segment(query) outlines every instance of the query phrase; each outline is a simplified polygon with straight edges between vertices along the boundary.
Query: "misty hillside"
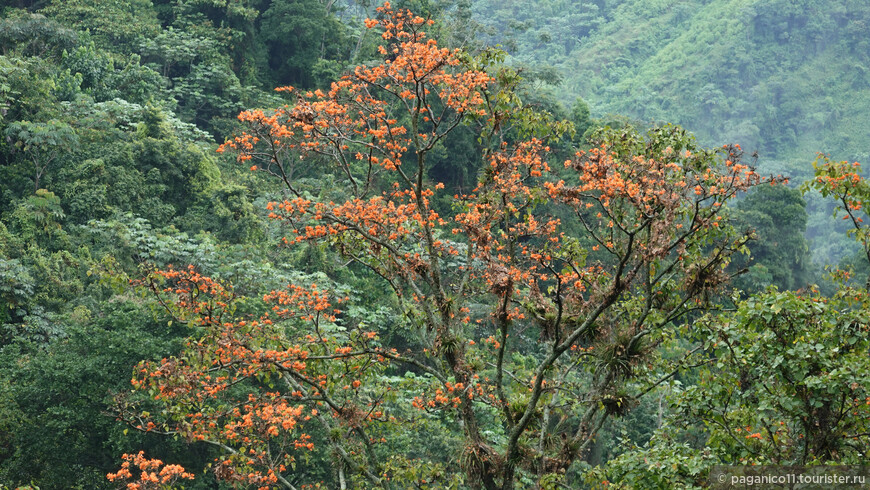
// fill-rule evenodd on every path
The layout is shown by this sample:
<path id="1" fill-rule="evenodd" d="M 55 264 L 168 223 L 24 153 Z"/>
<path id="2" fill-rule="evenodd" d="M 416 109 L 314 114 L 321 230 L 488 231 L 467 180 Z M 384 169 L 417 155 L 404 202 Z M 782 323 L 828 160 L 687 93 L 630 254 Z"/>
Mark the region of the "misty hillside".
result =
<path id="1" fill-rule="evenodd" d="M 569 105 L 578 95 L 588 102 L 594 115 L 623 114 L 646 121 L 669 121 L 689 127 L 705 144 L 740 143 L 749 151 L 758 150 L 764 161 L 789 160 L 775 167 L 804 175 L 807 165 L 818 151 L 828 152 L 836 159 L 867 160 L 870 119 L 870 80 L 867 73 L 870 60 L 870 3 L 858 0 L 684 0 L 679 2 L 659 0 L 571 0 L 535 2 L 531 9 L 528 2 L 481 0 L 473 2 L 476 20 L 488 28 L 484 36 L 489 42 L 500 43 L 512 54 L 514 62 L 539 70 L 553 67 L 563 78 L 559 95 Z"/>

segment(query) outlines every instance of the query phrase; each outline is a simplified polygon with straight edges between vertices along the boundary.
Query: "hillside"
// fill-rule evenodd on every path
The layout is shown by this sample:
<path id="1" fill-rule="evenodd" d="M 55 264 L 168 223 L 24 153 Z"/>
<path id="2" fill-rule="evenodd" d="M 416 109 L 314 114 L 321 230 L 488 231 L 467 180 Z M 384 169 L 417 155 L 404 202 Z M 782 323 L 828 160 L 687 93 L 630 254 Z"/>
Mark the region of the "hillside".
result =
<path id="1" fill-rule="evenodd" d="M 686 0 L 678 2 L 655 0 L 597 1 L 569 0 L 536 2 L 533 10 L 524 2 L 474 1 L 474 16 L 486 29 L 485 39 L 505 45 L 516 63 L 538 69 L 551 66 L 563 76 L 561 97 L 569 106 L 578 95 L 590 104 L 593 116 L 623 114 L 646 121 L 666 121 L 681 124 L 695 133 L 704 144 L 740 143 L 744 148 L 761 153 L 761 164 L 805 176 L 807 164 L 819 150 L 836 158 L 867 161 L 870 88 L 868 83 L 870 4 L 855 0 Z"/>

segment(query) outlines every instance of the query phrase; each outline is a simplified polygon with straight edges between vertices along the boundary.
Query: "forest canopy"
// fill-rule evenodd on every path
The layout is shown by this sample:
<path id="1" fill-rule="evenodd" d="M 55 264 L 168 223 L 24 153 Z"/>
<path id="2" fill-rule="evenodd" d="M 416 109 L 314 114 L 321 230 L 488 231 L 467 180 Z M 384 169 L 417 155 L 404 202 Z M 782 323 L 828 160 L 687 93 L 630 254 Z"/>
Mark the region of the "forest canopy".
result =
<path id="1" fill-rule="evenodd" d="M 507 2 L 430 0 L 386 3 L 298 0 L 18 0 L 0 10 L 0 488 L 705 488 L 713 469 L 725 465 L 840 466 L 866 464 L 870 433 L 870 233 L 864 212 L 870 193 L 861 165 L 867 135 L 855 130 L 864 116 L 861 35 L 868 8 L 859 2 L 651 1 Z"/>

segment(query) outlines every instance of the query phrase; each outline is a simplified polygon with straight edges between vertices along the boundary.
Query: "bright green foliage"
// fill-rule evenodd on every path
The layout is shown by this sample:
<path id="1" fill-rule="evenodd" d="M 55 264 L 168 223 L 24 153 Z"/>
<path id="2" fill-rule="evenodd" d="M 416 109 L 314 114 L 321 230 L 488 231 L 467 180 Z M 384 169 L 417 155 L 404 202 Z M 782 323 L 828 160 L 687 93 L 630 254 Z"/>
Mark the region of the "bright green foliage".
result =
<path id="1" fill-rule="evenodd" d="M 18 239 L 22 239 L 26 241 L 37 241 L 43 234 L 49 237 L 61 231 L 61 223 L 65 216 L 59 198 L 49 191 L 40 188 L 34 195 L 27 198 L 20 204 L 12 214 L 12 222 Z"/>
<path id="2" fill-rule="evenodd" d="M 61 66 L 67 71 L 60 74 L 58 81 L 59 88 L 58 95 L 60 99 L 73 101 L 82 94 L 99 102 L 119 99 L 140 104 L 144 104 L 151 100 L 166 98 L 165 81 L 159 74 L 150 68 L 140 64 L 140 56 L 136 54 L 117 56 L 113 56 L 109 53 L 98 49 L 92 44 L 85 46 L 83 45 L 62 55 Z"/>
<path id="3" fill-rule="evenodd" d="M 709 445 L 728 463 L 804 464 L 833 462 L 856 464 L 863 460 L 868 441 L 868 416 L 870 412 L 870 360 L 868 356 L 870 324 L 867 291 L 842 288 L 833 298 L 824 298 L 813 292 L 806 295 L 772 292 L 747 300 L 734 315 L 696 325 L 714 357 L 697 386 L 687 389 L 675 405 L 682 420 L 703 421 L 710 433 Z"/>
<path id="4" fill-rule="evenodd" d="M 607 463 L 607 467 L 597 467 L 588 472 L 585 479 L 590 488 L 598 490 L 625 490 L 639 488 L 660 490 L 681 489 L 701 489 L 707 482 L 707 473 L 710 467 L 719 462 L 710 450 L 697 451 L 688 444 L 674 441 L 674 429 L 668 427 L 656 432 L 648 447 L 641 448 L 627 441 L 616 448 L 618 455 Z"/>
<path id="5" fill-rule="evenodd" d="M 747 300 L 732 314 L 695 323 L 694 332 L 707 354 L 697 359 L 703 366 L 699 383 L 685 388 L 673 397 L 673 413 L 660 433 L 644 448 L 634 448 L 592 475 L 596 479 L 603 478 L 624 484 L 616 488 L 668 488 L 666 481 L 700 486 L 706 479 L 706 473 L 712 465 L 763 464 L 790 465 L 823 464 L 862 464 L 868 441 L 868 416 L 870 412 L 870 378 L 868 297 L 866 291 L 843 288 L 831 299 L 812 292 L 805 296 L 794 293 L 770 291 Z M 703 450 L 686 445 L 684 428 L 700 425 L 704 428 Z"/>
<path id="6" fill-rule="evenodd" d="M 46 103 L 53 102 L 51 93 L 52 87 L 50 81 L 39 76 L 42 69 L 39 63 L 26 61 L 18 58 L 9 58 L 0 55 L 0 123 L 10 120 L 29 119 L 46 114 L 50 108 L 45 106 Z"/>

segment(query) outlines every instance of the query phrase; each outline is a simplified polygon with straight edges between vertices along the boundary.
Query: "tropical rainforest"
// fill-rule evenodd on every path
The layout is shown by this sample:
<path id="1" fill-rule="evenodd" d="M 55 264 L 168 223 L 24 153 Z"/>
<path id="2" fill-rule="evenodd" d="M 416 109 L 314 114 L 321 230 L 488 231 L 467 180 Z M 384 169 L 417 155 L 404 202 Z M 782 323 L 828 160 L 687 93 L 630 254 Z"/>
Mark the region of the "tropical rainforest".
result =
<path id="1" fill-rule="evenodd" d="M 0 489 L 423 488 L 715 488 L 716 468 L 774 465 L 789 467 L 857 466 L 870 464 L 870 230 L 865 221 L 870 189 L 860 162 L 870 160 L 870 4 L 857 0 L 402 0 L 382 4 L 365 0 L 8 0 L 0 5 Z"/>

